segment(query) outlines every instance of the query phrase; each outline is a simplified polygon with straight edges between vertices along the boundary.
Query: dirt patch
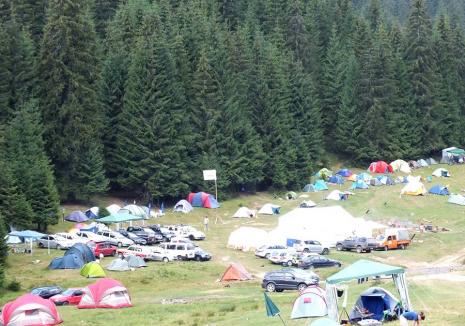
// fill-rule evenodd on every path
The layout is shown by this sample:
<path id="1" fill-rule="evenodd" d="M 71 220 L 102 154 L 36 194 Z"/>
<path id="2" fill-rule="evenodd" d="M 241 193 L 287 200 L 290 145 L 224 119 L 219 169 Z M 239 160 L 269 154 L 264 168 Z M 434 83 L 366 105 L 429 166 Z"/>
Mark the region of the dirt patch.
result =
<path id="1" fill-rule="evenodd" d="M 452 273 L 443 273 L 441 274 L 435 274 L 421 275 L 417 275 L 410 277 L 409 276 L 409 280 L 414 281 L 418 281 L 437 280 L 455 282 L 465 282 L 465 275 L 463 275 Z"/>

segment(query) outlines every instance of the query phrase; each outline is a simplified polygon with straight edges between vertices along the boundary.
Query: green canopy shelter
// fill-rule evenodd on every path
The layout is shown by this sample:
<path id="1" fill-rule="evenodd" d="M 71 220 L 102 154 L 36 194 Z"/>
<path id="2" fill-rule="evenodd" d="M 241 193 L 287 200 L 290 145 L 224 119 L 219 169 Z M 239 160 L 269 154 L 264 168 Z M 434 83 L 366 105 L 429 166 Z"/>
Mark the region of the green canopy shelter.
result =
<path id="1" fill-rule="evenodd" d="M 340 284 L 348 281 L 372 277 L 388 275 L 392 276 L 394 282 L 399 293 L 404 310 L 412 310 L 407 285 L 405 278 L 405 272 L 404 268 L 380 263 L 367 260 L 359 260 L 353 264 L 326 279 L 326 284 L 327 282 L 326 290 L 328 309 L 328 316 L 333 320 L 338 321 L 337 287 Z"/>
<path id="2" fill-rule="evenodd" d="M 144 220 L 144 217 L 137 216 L 127 213 L 115 213 L 117 214 L 112 214 L 97 220 L 96 221 L 100 223 L 109 224 L 119 223 L 140 220 Z"/>

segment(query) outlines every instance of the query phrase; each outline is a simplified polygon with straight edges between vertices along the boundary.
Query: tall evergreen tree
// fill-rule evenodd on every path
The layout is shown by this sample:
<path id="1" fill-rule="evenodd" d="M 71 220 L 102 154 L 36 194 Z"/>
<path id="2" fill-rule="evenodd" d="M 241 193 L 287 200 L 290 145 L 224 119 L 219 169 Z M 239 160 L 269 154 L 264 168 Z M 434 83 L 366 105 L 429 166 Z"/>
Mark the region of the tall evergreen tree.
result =
<path id="1" fill-rule="evenodd" d="M 94 7 L 93 12 L 94 10 L 95 29 L 97 33 L 100 37 L 104 38 L 106 34 L 106 30 L 108 21 L 112 19 L 115 13 L 117 8 L 120 1 L 118 0 L 95 0 Z"/>
<path id="2" fill-rule="evenodd" d="M 14 16 L 16 20 L 28 33 L 31 37 L 35 45 L 36 49 L 38 49 L 43 34 L 43 30 L 46 20 L 46 14 L 47 0 L 16 0 L 12 2 L 12 11 Z"/>
<path id="3" fill-rule="evenodd" d="M 39 71 L 41 80 L 40 101 L 44 119 L 46 145 L 56 169 L 57 182 L 61 195 L 65 198 L 87 198 L 93 194 L 86 192 L 84 185 L 97 181 L 89 178 L 93 175 L 101 175 L 103 171 L 94 171 L 94 173 L 86 173 L 87 177 L 81 174 L 84 162 L 94 156 L 100 162 L 102 153 L 98 145 L 97 153 L 91 151 L 90 143 L 101 141 L 99 132 L 102 120 L 102 111 L 97 95 L 98 63 L 96 57 L 96 37 L 90 15 L 89 4 L 87 0 L 51 0 L 48 5 L 47 20 L 45 28 L 40 57 Z M 106 186 L 105 182 L 98 187 L 92 187 L 95 191 L 100 192 L 105 190 Z M 95 167 L 101 167 L 98 163 Z"/>

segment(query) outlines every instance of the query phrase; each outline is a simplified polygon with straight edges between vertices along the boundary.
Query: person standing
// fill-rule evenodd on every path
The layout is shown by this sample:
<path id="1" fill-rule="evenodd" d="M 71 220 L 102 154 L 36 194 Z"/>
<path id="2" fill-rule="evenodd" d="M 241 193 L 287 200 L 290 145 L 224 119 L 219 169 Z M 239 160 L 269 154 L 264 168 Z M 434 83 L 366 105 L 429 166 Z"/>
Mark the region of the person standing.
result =
<path id="1" fill-rule="evenodd" d="M 205 231 L 209 231 L 208 230 L 209 219 L 208 216 L 205 216 L 204 219 L 204 225 Z"/>
<path id="2" fill-rule="evenodd" d="M 425 315 L 422 311 L 419 313 L 418 313 L 414 311 L 407 311 L 409 312 L 404 312 L 400 317 L 399 319 L 400 323 L 401 326 L 408 326 L 409 322 L 409 321 L 413 321 L 413 326 L 420 326 L 420 320 L 425 320 Z"/>

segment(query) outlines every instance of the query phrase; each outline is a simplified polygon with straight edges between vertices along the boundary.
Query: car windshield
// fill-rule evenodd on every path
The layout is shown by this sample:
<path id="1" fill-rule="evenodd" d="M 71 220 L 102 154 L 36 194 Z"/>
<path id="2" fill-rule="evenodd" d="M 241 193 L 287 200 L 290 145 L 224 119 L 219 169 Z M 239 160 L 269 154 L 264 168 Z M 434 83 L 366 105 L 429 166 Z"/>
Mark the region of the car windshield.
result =
<path id="1" fill-rule="evenodd" d="M 63 292 L 62 291 L 62 295 L 64 295 L 68 296 L 73 294 L 76 290 L 74 289 L 69 289 L 67 290 Z"/>

